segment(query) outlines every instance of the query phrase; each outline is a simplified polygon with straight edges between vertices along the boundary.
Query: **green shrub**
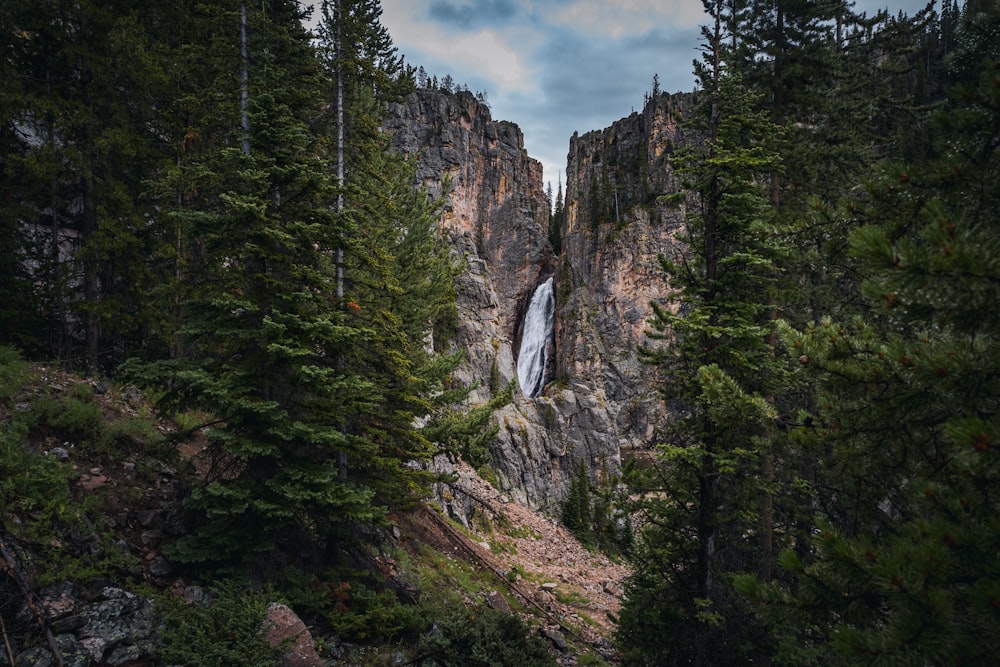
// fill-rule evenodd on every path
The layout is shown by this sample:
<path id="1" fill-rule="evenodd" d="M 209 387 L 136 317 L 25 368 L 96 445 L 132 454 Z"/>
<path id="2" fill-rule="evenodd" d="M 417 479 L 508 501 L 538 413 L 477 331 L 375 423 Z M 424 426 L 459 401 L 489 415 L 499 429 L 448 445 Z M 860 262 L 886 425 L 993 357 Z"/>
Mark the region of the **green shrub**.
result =
<path id="1" fill-rule="evenodd" d="M 29 376 L 29 365 L 21 357 L 17 350 L 8 346 L 0 346 L 0 403 L 4 403 L 12 399 L 27 381 Z"/>
<path id="2" fill-rule="evenodd" d="M 15 415 L 15 423 L 25 432 L 34 438 L 53 437 L 60 441 L 69 441 L 86 453 L 96 453 L 103 450 L 108 442 L 104 417 L 99 406 L 91 400 L 68 397 L 37 396 L 30 403 L 25 411 Z"/>
<path id="3" fill-rule="evenodd" d="M 162 641 L 160 656 L 163 664 L 190 667 L 274 667 L 283 651 L 267 643 L 260 630 L 269 604 L 274 601 L 264 592 L 246 590 L 232 583 L 223 583 L 211 589 L 210 605 L 189 605 L 182 599 L 171 596 L 162 597 L 157 605 L 161 619 L 160 637 Z"/>
<path id="4" fill-rule="evenodd" d="M 20 537 L 39 543 L 50 543 L 57 537 L 52 530 L 53 523 L 65 523 L 70 517 L 72 505 L 69 490 L 69 480 L 74 473 L 70 467 L 55 460 L 32 453 L 15 436 L 8 427 L 1 427 L 0 432 L 0 511 L 4 524 L 12 528 Z M 16 521 L 9 520 L 16 515 Z"/>
<path id="5" fill-rule="evenodd" d="M 531 633 L 528 625 L 515 615 L 490 609 L 467 610 L 463 608 L 451 609 L 436 620 L 431 629 L 421 637 L 419 644 L 419 655 L 423 657 L 418 664 L 433 664 L 442 667 L 491 667 L 495 665 L 516 665 L 520 667 L 549 667 L 557 664 L 540 637 Z"/>
<path id="6" fill-rule="evenodd" d="M 137 416 L 128 416 L 116 419 L 106 425 L 108 440 L 123 445 L 139 445 L 144 447 L 161 449 L 166 440 L 163 435 L 149 419 Z M 166 453 L 166 450 L 160 453 Z"/>
<path id="7" fill-rule="evenodd" d="M 70 481 L 76 474 L 68 464 L 31 452 L 8 426 L 0 427 L 0 521 L 19 539 L 37 545 L 39 566 L 34 573 L 37 585 L 43 586 L 65 579 L 87 581 L 99 576 L 133 570 L 137 562 L 130 554 L 116 547 L 109 534 L 97 534 L 98 540 L 90 542 L 74 543 L 73 535 L 91 536 L 102 531 L 104 525 L 100 518 L 104 514 L 98 498 L 92 495 L 78 501 L 71 496 Z"/>
<path id="8" fill-rule="evenodd" d="M 339 589 L 343 599 L 335 602 L 326 617 L 337 636 L 347 641 L 376 644 L 414 640 L 428 628 L 427 610 L 419 606 L 402 604 L 392 590 L 375 591 L 360 583 L 353 583 L 348 587 Z"/>

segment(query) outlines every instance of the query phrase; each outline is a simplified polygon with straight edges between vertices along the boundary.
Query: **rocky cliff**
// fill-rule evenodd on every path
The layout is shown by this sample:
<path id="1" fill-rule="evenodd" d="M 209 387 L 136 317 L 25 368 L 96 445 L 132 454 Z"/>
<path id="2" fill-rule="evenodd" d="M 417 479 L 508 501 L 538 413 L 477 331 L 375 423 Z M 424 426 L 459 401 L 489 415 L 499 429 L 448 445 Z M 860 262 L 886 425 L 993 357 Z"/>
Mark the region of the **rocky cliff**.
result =
<path id="1" fill-rule="evenodd" d="M 659 256 L 677 257 L 682 248 L 677 236 L 682 228 L 685 210 L 682 185 L 675 172 L 676 152 L 696 140 L 679 125 L 692 106 L 690 94 L 659 95 L 649 101 L 641 113 L 635 113 L 614 123 L 611 127 L 571 137 L 566 174 L 565 216 L 560 263 L 560 307 L 557 330 L 557 345 L 560 373 L 604 393 L 624 448 L 643 448 L 650 442 L 664 408 L 656 393 L 656 370 L 639 362 L 637 348 L 650 344 L 647 322 L 652 313 L 651 301 L 671 308 L 669 287 L 659 263 Z"/>
<path id="2" fill-rule="evenodd" d="M 415 161 L 418 182 L 446 199 L 441 224 L 455 254 L 464 259 L 466 269 L 457 282 L 461 325 L 453 344 L 465 351 L 466 361 L 454 379 L 474 388 L 469 401 L 481 403 L 514 377 L 523 317 L 535 288 L 550 276 L 555 276 L 557 312 L 548 385 L 540 396 L 528 399 L 516 392 L 514 402 L 498 411 L 495 418 L 500 430 L 490 452 L 502 489 L 519 502 L 551 511 L 557 508 L 580 461 L 595 475 L 602 467 L 613 473 L 620 467 L 622 446 L 639 447 L 648 441 L 660 407 L 651 370 L 637 363 L 637 345 L 642 344 L 651 301 L 669 298 L 656 259 L 659 254 L 673 252 L 673 239 L 683 213 L 679 207 L 662 203 L 660 196 L 677 188 L 669 158 L 684 138 L 676 124 L 687 98 L 662 96 L 610 128 L 571 139 L 567 177 L 566 214 L 561 257 L 554 256 L 548 237 L 549 206 L 543 191 L 541 164 L 527 155 L 520 130 L 513 123 L 492 120 L 489 109 L 470 94 L 420 90 L 393 108 L 387 125 L 395 149 Z"/>

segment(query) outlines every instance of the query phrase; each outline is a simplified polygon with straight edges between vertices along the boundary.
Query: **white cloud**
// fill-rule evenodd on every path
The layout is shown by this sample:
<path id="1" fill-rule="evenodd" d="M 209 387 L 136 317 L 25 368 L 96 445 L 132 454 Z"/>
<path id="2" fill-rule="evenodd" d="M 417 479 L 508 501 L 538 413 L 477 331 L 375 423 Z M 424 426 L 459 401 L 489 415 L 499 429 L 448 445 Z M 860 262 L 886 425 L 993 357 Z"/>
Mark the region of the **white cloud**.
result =
<path id="1" fill-rule="evenodd" d="M 705 21 L 704 8 L 699 0 L 672 0 L 665 2 L 661 0 L 577 0 L 557 9 L 549 19 L 552 24 L 597 36 L 619 38 L 643 33 L 654 27 L 683 27 L 697 25 Z"/>
<path id="2" fill-rule="evenodd" d="M 427 20 L 426 3 L 412 0 L 383 0 L 383 22 L 389 29 L 395 44 L 403 54 L 419 54 L 421 58 L 429 57 L 452 66 L 452 74 L 461 81 L 463 72 L 475 72 L 477 76 L 490 81 L 499 90 L 524 92 L 536 89 L 536 73 L 527 61 L 539 37 L 534 31 L 525 28 L 497 30 L 489 28 L 463 33 L 445 29 Z M 408 60 L 415 64 L 420 64 L 408 55 Z"/>
<path id="3" fill-rule="evenodd" d="M 499 33 L 492 30 L 483 30 L 476 33 L 456 37 L 449 41 L 444 41 L 422 45 L 423 50 L 439 58 L 460 61 L 462 70 L 474 70 L 482 76 L 496 83 L 499 87 L 509 91 L 525 91 L 534 89 L 534 73 L 524 60 L 526 53 Z"/>

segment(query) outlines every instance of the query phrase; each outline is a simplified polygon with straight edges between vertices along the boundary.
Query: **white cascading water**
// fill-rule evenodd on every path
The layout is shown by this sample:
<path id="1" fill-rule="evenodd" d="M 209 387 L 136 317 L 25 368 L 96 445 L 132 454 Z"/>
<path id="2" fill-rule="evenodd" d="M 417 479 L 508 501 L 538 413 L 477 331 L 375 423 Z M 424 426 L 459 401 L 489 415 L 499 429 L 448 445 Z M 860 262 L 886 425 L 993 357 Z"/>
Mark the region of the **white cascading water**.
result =
<path id="1" fill-rule="evenodd" d="M 553 289 L 553 280 L 551 276 L 547 281 L 541 284 L 534 293 L 525 316 L 517 365 L 519 385 L 524 396 L 531 398 L 540 393 L 544 385 L 549 343 L 554 323 L 555 301 Z"/>

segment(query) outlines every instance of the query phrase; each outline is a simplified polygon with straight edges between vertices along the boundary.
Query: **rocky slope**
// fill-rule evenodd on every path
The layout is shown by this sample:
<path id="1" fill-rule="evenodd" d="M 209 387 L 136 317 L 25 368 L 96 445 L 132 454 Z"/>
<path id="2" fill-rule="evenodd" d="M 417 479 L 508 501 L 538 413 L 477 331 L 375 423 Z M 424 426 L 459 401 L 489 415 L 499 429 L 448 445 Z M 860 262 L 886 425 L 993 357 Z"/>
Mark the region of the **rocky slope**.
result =
<path id="1" fill-rule="evenodd" d="M 387 126 L 394 148 L 416 162 L 417 181 L 446 200 L 442 226 L 455 253 L 465 260 L 467 269 L 458 280 L 461 327 L 453 345 L 465 351 L 467 360 L 455 379 L 475 388 L 470 400 L 481 403 L 514 377 L 523 317 L 535 288 L 551 275 L 556 279 L 557 314 L 547 386 L 540 396 L 528 399 L 519 394 L 495 415 L 500 431 L 490 453 L 503 490 L 529 506 L 554 512 L 581 460 L 593 477 L 603 467 L 613 474 L 620 468 L 622 447 L 642 447 L 649 439 L 661 407 L 655 393 L 655 376 L 637 361 L 637 346 L 644 342 L 650 301 L 669 298 L 656 259 L 659 254 L 674 252 L 674 236 L 681 221 L 682 207 L 662 203 L 658 196 L 678 190 L 669 158 L 686 140 L 676 122 L 689 101 L 683 96 L 660 96 L 640 114 L 634 114 L 605 130 L 572 137 L 567 171 L 566 213 L 561 257 L 554 256 L 548 236 L 549 205 L 543 193 L 541 165 L 527 155 L 520 130 L 511 123 L 493 120 L 487 107 L 470 94 L 420 90 L 393 108 Z"/>

